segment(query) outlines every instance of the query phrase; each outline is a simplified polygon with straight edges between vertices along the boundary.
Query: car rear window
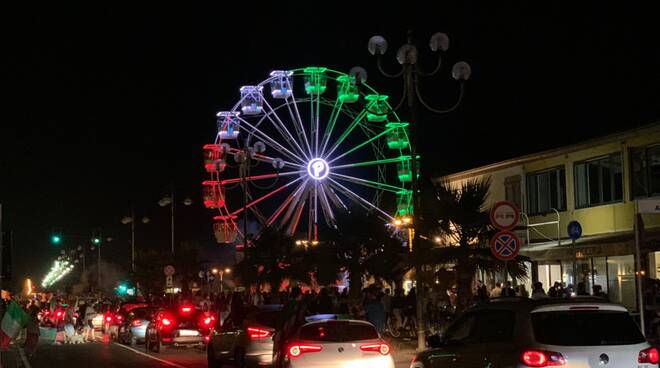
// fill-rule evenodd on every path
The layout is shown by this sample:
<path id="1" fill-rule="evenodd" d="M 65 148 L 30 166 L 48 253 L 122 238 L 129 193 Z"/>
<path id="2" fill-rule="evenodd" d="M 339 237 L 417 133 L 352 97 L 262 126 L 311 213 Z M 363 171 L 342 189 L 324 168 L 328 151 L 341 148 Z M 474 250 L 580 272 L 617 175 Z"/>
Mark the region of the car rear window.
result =
<path id="1" fill-rule="evenodd" d="M 300 331 L 299 336 L 300 340 L 327 342 L 335 342 L 354 341 L 378 339 L 379 335 L 374 327 L 368 324 L 337 321 L 330 321 L 323 323 L 316 323 L 303 326 Z"/>
<path id="2" fill-rule="evenodd" d="M 645 340 L 638 327 L 629 314 L 622 311 L 611 311 L 557 311 L 532 313 L 531 317 L 534 336 L 538 343 L 563 346 L 591 346 L 636 344 L 644 342 Z"/>
<path id="3" fill-rule="evenodd" d="M 149 318 L 152 311 L 151 309 L 147 308 L 136 308 L 129 313 L 130 318 L 141 319 L 147 319 Z"/>
<path id="4" fill-rule="evenodd" d="M 255 318 L 257 322 L 261 325 L 272 328 L 275 328 L 279 319 L 281 312 L 279 311 L 263 311 L 256 314 Z"/>

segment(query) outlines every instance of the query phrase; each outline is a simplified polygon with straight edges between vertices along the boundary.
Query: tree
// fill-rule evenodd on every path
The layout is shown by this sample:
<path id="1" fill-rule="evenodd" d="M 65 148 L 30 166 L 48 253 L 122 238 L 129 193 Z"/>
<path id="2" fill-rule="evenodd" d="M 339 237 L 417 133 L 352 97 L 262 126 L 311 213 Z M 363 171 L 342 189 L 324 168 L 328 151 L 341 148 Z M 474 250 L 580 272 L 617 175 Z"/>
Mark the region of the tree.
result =
<path id="1" fill-rule="evenodd" d="M 457 310 L 461 311 L 469 306 L 472 296 L 472 286 L 476 272 L 480 269 L 489 272 L 502 272 L 505 266 L 504 262 L 496 260 L 492 255 L 488 246 L 488 241 L 494 232 L 489 223 L 489 210 L 486 206 L 491 182 L 490 176 L 479 179 L 469 179 L 459 186 L 453 186 L 448 182 L 440 182 L 435 186 L 435 190 L 426 192 L 425 204 L 420 229 L 426 234 L 434 234 L 425 238 L 424 254 L 422 258 L 428 264 L 455 264 L 456 282 L 458 291 Z M 509 261 L 507 267 L 509 275 L 516 279 L 522 279 L 527 273 L 523 257 L 518 257 L 514 260 Z M 439 237 L 444 246 L 438 246 L 434 241 L 434 237 Z"/>

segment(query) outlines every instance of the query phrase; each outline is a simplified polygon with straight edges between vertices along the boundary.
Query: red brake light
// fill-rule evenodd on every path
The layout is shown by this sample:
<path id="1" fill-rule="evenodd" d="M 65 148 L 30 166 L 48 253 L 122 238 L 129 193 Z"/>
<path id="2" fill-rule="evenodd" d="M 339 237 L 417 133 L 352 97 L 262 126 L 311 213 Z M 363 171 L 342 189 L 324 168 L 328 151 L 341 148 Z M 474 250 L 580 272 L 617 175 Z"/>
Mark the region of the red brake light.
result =
<path id="1" fill-rule="evenodd" d="M 522 353 L 520 358 L 521 362 L 527 366 L 532 367 L 548 367 L 561 366 L 565 365 L 565 359 L 560 353 L 548 351 L 538 350 L 527 350 Z"/>
<path id="2" fill-rule="evenodd" d="M 247 330 L 248 334 L 251 339 L 256 339 L 267 338 L 272 336 L 272 332 L 268 330 L 263 329 L 254 327 L 248 327 Z"/>
<path id="3" fill-rule="evenodd" d="M 363 352 L 364 351 L 378 352 L 383 355 L 387 355 L 390 353 L 391 349 L 389 345 L 384 343 L 377 343 L 373 344 L 361 345 L 360 348 Z"/>
<path id="4" fill-rule="evenodd" d="M 172 322 L 170 319 L 166 318 L 162 318 L 161 322 L 163 326 L 169 326 L 173 323 Z"/>
<path id="5" fill-rule="evenodd" d="M 132 326 L 136 327 L 141 326 L 141 321 L 139 320 L 133 320 L 131 324 L 132 324 Z"/>
<path id="6" fill-rule="evenodd" d="M 660 354 L 658 350 L 654 347 L 651 347 L 646 349 L 639 352 L 638 359 L 638 363 L 658 364 L 660 361 Z"/>
<path id="7" fill-rule="evenodd" d="M 112 321 L 112 317 L 110 316 L 106 316 L 106 318 L 105 318 L 107 322 L 111 322 Z"/>
<path id="8" fill-rule="evenodd" d="M 298 358 L 304 353 L 320 352 L 322 349 L 322 347 L 317 345 L 312 345 L 292 344 L 294 345 L 290 345 L 287 351 L 289 358 Z"/>
<path id="9" fill-rule="evenodd" d="M 212 325 L 213 321 L 214 318 L 210 317 L 207 317 L 203 319 L 202 322 L 203 325 L 208 326 Z"/>
<path id="10" fill-rule="evenodd" d="M 191 312 L 192 311 L 192 307 L 181 307 L 180 311 L 181 311 L 182 315 L 184 313 L 186 314 Z"/>
<path id="11" fill-rule="evenodd" d="M 57 317 L 61 317 L 62 316 L 62 312 L 60 311 L 59 310 L 56 314 Z"/>

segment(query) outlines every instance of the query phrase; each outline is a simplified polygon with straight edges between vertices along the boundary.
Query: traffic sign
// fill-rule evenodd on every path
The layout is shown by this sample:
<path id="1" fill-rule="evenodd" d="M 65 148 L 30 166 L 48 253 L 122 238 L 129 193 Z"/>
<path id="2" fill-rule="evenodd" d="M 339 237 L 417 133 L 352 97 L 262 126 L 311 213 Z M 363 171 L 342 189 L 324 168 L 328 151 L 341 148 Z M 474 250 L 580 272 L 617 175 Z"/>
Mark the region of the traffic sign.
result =
<path id="1" fill-rule="evenodd" d="M 518 224 L 520 216 L 520 211 L 518 207 L 512 202 L 508 201 L 498 201 L 492 208 L 490 212 L 490 220 L 492 225 L 497 228 L 501 230 L 511 230 Z"/>
<path id="2" fill-rule="evenodd" d="M 164 273 L 166 276 L 170 276 L 174 274 L 175 272 L 175 268 L 173 266 L 169 265 L 168 265 L 164 267 Z"/>
<path id="3" fill-rule="evenodd" d="M 522 244 L 520 238 L 512 232 L 504 230 L 497 233 L 490 239 L 490 248 L 493 256 L 500 260 L 507 261 L 516 257 L 519 253 L 521 245 Z"/>
<path id="4" fill-rule="evenodd" d="M 173 287 L 173 277 L 171 275 L 167 275 L 169 276 L 166 276 L 166 287 L 169 288 Z"/>
<path id="5" fill-rule="evenodd" d="M 572 221 L 570 222 L 569 222 L 567 230 L 569 238 L 573 240 L 574 241 L 581 237 L 582 233 L 582 228 L 579 222 L 577 221 Z"/>

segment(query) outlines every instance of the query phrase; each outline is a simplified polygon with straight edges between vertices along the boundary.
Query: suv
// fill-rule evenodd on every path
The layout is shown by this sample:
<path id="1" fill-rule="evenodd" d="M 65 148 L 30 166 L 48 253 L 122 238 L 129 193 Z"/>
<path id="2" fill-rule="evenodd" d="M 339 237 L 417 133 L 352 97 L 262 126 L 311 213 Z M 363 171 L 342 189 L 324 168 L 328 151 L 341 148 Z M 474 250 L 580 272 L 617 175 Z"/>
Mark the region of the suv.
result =
<path id="1" fill-rule="evenodd" d="M 657 367 L 660 359 L 657 349 L 649 345 L 625 307 L 596 298 L 547 299 L 534 302 L 529 299 L 503 298 L 494 300 L 468 310 L 449 327 L 443 337 L 428 338 L 431 349 L 418 353 L 411 363 L 410 368 L 453 367 L 599 367 L 607 368 L 630 367 L 646 368 Z"/>
<path id="2" fill-rule="evenodd" d="M 145 337 L 145 351 L 160 352 L 167 346 L 193 346 L 204 347 L 214 322 L 215 318 L 206 316 L 197 308 L 192 305 L 184 305 L 177 308 L 167 308 L 155 312 L 146 326 Z"/>

